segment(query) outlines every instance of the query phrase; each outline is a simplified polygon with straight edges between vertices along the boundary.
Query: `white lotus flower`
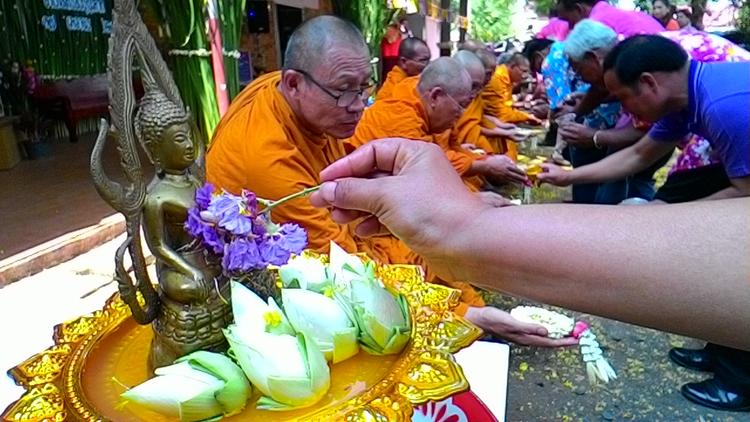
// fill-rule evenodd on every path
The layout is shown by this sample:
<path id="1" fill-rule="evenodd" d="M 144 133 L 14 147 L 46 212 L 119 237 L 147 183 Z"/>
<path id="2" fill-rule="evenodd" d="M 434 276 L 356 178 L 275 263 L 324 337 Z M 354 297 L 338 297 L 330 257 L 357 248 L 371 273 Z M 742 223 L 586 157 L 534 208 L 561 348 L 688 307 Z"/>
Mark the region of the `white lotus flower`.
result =
<path id="1" fill-rule="evenodd" d="M 236 281 L 231 281 L 231 291 L 232 307 L 235 325 L 242 327 L 243 330 L 247 330 L 253 332 L 269 332 L 277 334 L 287 334 L 292 335 L 296 334 L 294 330 L 289 323 L 285 315 L 273 298 L 269 297 L 266 303 L 252 291 Z"/>
<path id="2" fill-rule="evenodd" d="M 327 271 L 326 265 L 321 262 L 317 259 L 301 255 L 293 257 L 288 263 L 280 267 L 278 271 L 284 288 L 293 288 L 298 287 L 302 289 L 309 290 L 319 293 L 323 293 L 331 284 Z"/>
<path id="3" fill-rule="evenodd" d="M 208 352 L 196 352 L 178 360 L 175 364 L 154 370 L 157 376 L 122 393 L 121 397 L 125 403 L 133 402 L 170 417 L 178 418 L 182 421 L 198 421 L 216 417 L 233 415 L 242 411 L 251 392 L 250 384 L 240 368 L 224 355 Z"/>
<path id="4" fill-rule="evenodd" d="M 406 299 L 401 295 L 394 296 L 375 276 L 375 265 L 371 262 L 365 264 L 357 257 L 349 254 L 332 242 L 330 248 L 330 261 L 329 270 L 333 276 L 334 296 L 347 314 L 360 330 L 360 341 L 364 349 L 373 354 L 392 354 L 399 353 L 410 339 L 411 325 Z"/>
<path id="5" fill-rule="evenodd" d="M 257 403 L 258 409 L 275 410 L 287 410 L 309 406 L 318 402 L 326 393 L 330 387 L 330 371 L 323 354 L 312 339 L 308 339 L 301 333 L 295 336 L 285 334 L 277 335 L 269 333 L 248 331 L 236 325 L 232 325 L 223 331 L 230 345 L 230 350 L 253 385 L 264 394 Z"/>
<path id="6" fill-rule="evenodd" d="M 290 323 L 296 331 L 304 333 L 308 339 L 313 339 L 324 354 L 327 360 L 337 363 L 354 356 L 359 350 L 357 339 L 359 332 L 357 328 L 335 300 L 316 292 L 300 289 L 282 289 L 282 300 L 284 309 Z"/>
<path id="7" fill-rule="evenodd" d="M 307 338 L 304 333 L 296 334 L 286 317 L 270 297 L 267 305 L 255 293 L 238 283 L 232 283 L 232 303 L 236 322 L 223 331 L 230 345 L 230 354 L 235 357 L 246 376 L 265 396 L 260 398 L 257 405 L 259 409 L 278 410 L 286 410 L 309 406 L 317 402 L 323 397 L 330 387 L 330 372 L 325 358 L 313 339 Z"/>

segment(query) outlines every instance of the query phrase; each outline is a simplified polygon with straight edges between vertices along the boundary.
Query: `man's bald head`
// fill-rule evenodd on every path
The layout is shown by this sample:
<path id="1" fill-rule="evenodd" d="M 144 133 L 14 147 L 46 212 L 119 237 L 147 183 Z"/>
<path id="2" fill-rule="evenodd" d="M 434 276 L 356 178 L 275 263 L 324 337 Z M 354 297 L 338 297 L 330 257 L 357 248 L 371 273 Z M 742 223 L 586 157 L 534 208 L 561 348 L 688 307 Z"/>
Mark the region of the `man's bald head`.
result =
<path id="1" fill-rule="evenodd" d="M 279 89 L 297 118 L 309 131 L 319 134 L 325 134 L 341 139 L 352 136 L 364 109 L 369 90 L 372 71 L 368 48 L 359 30 L 350 23 L 333 16 L 321 16 L 311 19 L 302 25 L 291 35 L 285 54 L 284 69 Z"/>
<path id="2" fill-rule="evenodd" d="M 413 59 L 420 53 L 427 51 L 429 55 L 429 49 L 426 43 L 422 39 L 415 37 L 410 37 L 401 41 L 398 52 L 399 57 L 403 57 Z"/>
<path id="3" fill-rule="evenodd" d="M 461 63 L 452 58 L 442 57 L 430 63 L 422 73 L 417 88 L 427 113 L 431 133 L 440 133 L 450 128 L 460 116 L 471 101 L 471 78 Z"/>
<path id="4" fill-rule="evenodd" d="M 414 76 L 419 75 L 431 59 L 431 53 L 426 43 L 421 39 L 414 37 L 410 37 L 401 41 L 399 48 L 399 53 L 398 66 L 409 76 Z"/>
<path id="5" fill-rule="evenodd" d="M 469 75 L 471 80 L 471 91 L 472 97 L 475 97 L 484 86 L 485 70 L 484 66 L 477 55 L 467 50 L 461 50 L 454 54 L 453 58 L 457 60 L 462 65 Z"/>
<path id="6" fill-rule="evenodd" d="M 476 40 L 470 39 L 469 39 L 465 41 L 460 45 L 460 50 L 466 50 L 471 52 L 475 52 L 481 50 L 486 50 L 486 46 L 481 42 Z"/>
<path id="7" fill-rule="evenodd" d="M 487 50 L 480 50 L 475 53 L 479 58 L 482 62 L 485 71 L 484 84 L 488 84 L 492 77 L 495 71 L 497 64 L 495 54 Z"/>
<path id="8" fill-rule="evenodd" d="M 470 90 L 471 84 L 471 80 L 469 75 L 462 65 L 456 59 L 445 57 L 440 57 L 429 64 L 422 73 L 417 87 L 420 92 L 428 92 L 432 89 L 438 87 L 450 95 L 456 95 L 467 94 Z"/>
<path id="9" fill-rule="evenodd" d="M 326 53 L 334 47 L 338 47 L 356 52 L 369 58 L 369 50 L 359 29 L 349 22 L 334 16 L 326 15 L 313 18 L 303 24 L 294 31 L 288 42 L 284 57 L 284 69 L 300 69 L 308 72 L 331 59 Z"/>
<path id="10" fill-rule="evenodd" d="M 518 84 L 524 80 L 530 73 L 530 67 L 529 60 L 521 53 L 514 53 L 510 58 L 506 64 L 511 80 L 514 84 Z"/>

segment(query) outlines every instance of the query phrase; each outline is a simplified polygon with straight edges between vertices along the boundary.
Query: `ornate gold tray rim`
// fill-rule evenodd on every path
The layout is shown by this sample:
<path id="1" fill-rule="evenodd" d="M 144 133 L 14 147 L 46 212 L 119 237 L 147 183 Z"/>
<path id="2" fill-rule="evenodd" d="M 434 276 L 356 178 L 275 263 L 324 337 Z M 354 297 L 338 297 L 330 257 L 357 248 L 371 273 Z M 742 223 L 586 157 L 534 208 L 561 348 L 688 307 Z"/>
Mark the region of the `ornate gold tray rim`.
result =
<path id="1" fill-rule="evenodd" d="M 459 303 L 460 291 L 440 285 L 425 282 L 421 267 L 406 265 L 378 265 L 377 274 L 388 287 L 406 297 L 412 319 L 412 338 L 389 375 L 362 393 L 338 405 L 326 407 L 303 420 L 311 421 L 345 420 L 349 421 L 372 420 L 405 421 L 411 417 L 413 406 L 432 400 L 439 400 L 468 389 L 469 385 L 452 354 L 472 343 L 482 334 L 481 330 L 452 311 Z M 20 399 L 8 406 L 2 414 L 3 421 L 81 420 L 96 421 L 104 419 L 87 400 L 82 387 L 81 373 L 87 357 L 99 340 L 112 332 L 132 314 L 116 292 L 100 310 L 54 327 L 55 345 L 35 355 L 7 372 L 13 379 L 27 390 Z"/>

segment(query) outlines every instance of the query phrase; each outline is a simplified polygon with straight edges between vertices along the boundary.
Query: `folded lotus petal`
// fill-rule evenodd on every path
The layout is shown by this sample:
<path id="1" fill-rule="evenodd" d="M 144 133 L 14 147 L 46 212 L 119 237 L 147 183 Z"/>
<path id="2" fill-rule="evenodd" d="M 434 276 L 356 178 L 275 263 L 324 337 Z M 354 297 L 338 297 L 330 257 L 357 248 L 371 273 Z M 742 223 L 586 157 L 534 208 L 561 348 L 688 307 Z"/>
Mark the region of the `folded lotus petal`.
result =
<path id="1" fill-rule="evenodd" d="M 282 299 L 287 316 L 291 325 L 297 332 L 301 332 L 314 341 L 329 361 L 338 362 L 352 356 L 357 353 L 357 338 L 358 330 L 336 301 L 321 294 L 301 289 L 282 289 Z M 341 348 L 338 352 L 335 347 Z"/>
<path id="2" fill-rule="evenodd" d="M 210 374 L 224 382 L 223 386 L 215 395 L 216 399 L 222 407 L 225 416 L 231 416 L 243 410 L 248 399 L 251 393 L 251 387 L 249 382 L 241 368 L 225 355 L 204 351 L 197 351 L 178 359 L 176 363 L 186 362 L 193 368 Z"/>

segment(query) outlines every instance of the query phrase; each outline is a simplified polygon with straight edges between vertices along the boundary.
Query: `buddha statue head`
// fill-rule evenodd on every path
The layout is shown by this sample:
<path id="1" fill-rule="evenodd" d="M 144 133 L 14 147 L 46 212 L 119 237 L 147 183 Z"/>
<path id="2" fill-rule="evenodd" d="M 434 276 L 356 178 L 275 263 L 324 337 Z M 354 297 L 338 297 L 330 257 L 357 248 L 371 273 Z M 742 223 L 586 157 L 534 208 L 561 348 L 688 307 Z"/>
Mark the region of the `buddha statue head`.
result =
<path id="1" fill-rule="evenodd" d="M 197 149 L 193 138 L 188 114 L 158 89 L 147 89 L 139 104 L 134 123 L 136 135 L 147 154 L 149 159 L 155 166 L 158 172 L 183 172 L 195 162 Z"/>

